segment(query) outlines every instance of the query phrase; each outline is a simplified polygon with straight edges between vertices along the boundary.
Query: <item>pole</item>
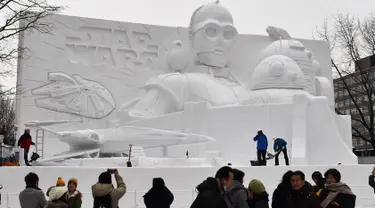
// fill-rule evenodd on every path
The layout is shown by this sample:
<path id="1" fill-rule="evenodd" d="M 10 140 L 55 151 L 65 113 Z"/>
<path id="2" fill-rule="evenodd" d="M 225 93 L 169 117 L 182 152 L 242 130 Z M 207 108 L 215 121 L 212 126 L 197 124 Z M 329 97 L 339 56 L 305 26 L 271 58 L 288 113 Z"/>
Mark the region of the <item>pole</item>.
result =
<path id="1" fill-rule="evenodd" d="M 3 145 L 4 135 L 0 135 L 0 166 L 2 166 L 3 160 Z"/>

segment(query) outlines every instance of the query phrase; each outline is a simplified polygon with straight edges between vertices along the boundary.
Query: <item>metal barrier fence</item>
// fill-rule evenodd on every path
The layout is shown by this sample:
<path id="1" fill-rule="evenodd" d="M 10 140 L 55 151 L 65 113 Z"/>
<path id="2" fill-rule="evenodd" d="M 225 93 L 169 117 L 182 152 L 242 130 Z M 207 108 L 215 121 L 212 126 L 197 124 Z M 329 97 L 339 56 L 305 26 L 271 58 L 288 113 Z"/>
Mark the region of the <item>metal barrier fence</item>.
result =
<path id="1" fill-rule="evenodd" d="M 191 204 L 195 198 L 197 193 L 196 194 L 195 188 L 191 190 L 170 190 L 174 195 L 174 201 L 171 208 L 189 208 Z M 120 199 L 120 207 L 139 208 L 145 208 L 143 200 L 143 195 L 148 191 L 127 191 L 123 198 Z M 20 208 L 19 197 L 19 193 L 1 192 L 1 203 L 0 208 Z M 93 207 L 93 199 L 92 194 L 87 192 L 82 192 L 83 199 L 82 208 L 88 208 Z"/>

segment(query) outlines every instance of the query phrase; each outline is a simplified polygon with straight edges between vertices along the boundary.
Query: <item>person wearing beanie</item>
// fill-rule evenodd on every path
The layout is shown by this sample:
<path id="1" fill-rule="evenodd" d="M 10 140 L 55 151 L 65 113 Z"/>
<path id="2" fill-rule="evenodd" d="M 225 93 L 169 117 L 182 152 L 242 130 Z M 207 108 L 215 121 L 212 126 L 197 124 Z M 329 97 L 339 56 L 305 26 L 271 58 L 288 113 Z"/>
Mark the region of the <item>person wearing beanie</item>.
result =
<path id="1" fill-rule="evenodd" d="M 70 178 L 68 182 L 68 194 L 67 192 L 68 200 L 68 204 L 69 208 L 81 208 L 82 204 L 82 194 L 77 190 L 78 180 L 75 178 Z"/>
<path id="2" fill-rule="evenodd" d="M 65 186 L 65 181 L 60 177 L 59 176 L 56 182 L 56 186 L 52 186 L 47 189 L 46 195 L 49 196 L 49 194 L 52 188 L 57 187 L 61 187 Z"/>
<path id="3" fill-rule="evenodd" d="M 266 191 L 264 184 L 260 181 L 256 179 L 254 179 L 250 181 L 248 188 L 249 198 L 247 202 L 248 202 L 248 204 L 249 208 L 269 208 L 269 201 L 268 194 Z"/>
<path id="4" fill-rule="evenodd" d="M 126 192 L 126 184 L 125 184 L 123 179 L 119 174 L 118 170 L 116 169 L 114 170 L 108 170 L 105 172 L 101 173 L 98 179 L 98 183 L 92 186 L 92 194 L 94 198 L 94 208 L 99 207 L 102 205 L 109 206 L 113 208 L 115 208 L 119 207 L 119 200 L 123 197 Z M 112 184 L 112 175 L 113 173 L 117 184 L 117 188 L 115 188 Z"/>
<path id="5" fill-rule="evenodd" d="M 61 186 L 65 186 L 66 185 L 64 181 L 61 177 L 58 177 L 58 179 L 56 183 L 57 188 L 58 187 Z"/>
<path id="6" fill-rule="evenodd" d="M 49 193 L 49 200 L 47 205 L 46 208 L 68 208 L 67 199 L 67 193 L 68 189 L 64 186 L 56 186 L 51 189 Z"/>

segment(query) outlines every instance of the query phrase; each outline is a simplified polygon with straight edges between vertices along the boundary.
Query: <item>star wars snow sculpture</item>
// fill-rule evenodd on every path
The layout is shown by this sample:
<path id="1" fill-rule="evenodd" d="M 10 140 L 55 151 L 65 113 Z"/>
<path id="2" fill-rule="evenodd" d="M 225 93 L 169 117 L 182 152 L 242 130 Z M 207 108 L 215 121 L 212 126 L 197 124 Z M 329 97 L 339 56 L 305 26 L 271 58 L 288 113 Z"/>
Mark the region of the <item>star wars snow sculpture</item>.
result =
<path id="1" fill-rule="evenodd" d="M 210 3 L 202 6 L 197 9 L 192 16 L 189 27 L 189 35 L 191 43 L 191 49 L 194 63 L 192 68 L 187 68 L 185 73 L 178 72 L 160 75 L 148 81 L 145 86 L 147 90 L 146 95 L 140 99 L 138 103 L 129 111 L 129 116 L 148 118 L 172 112 L 183 110 L 185 103 L 191 101 L 206 101 L 213 106 L 222 106 L 232 104 L 237 104 L 240 102 L 239 98 L 245 91 L 233 75 L 228 66 L 228 62 L 233 44 L 238 33 L 233 23 L 234 23 L 232 16 L 228 10 L 218 3 Z M 171 66 L 180 71 L 185 68 L 185 64 L 178 64 L 173 60 L 178 60 L 178 50 L 170 55 L 170 61 L 172 54 L 173 61 Z"/>

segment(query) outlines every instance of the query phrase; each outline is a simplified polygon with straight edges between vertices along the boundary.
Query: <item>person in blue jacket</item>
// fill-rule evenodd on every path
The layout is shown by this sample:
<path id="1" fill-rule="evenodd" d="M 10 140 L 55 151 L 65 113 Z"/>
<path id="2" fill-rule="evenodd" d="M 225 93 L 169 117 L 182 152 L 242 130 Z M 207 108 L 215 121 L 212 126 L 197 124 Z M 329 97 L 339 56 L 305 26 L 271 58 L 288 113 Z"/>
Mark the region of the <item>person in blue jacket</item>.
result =
<path id="1" fill-rule="evenodd" d="M 253 140 L 257 142 L 257 158 L 260 164 L 265 165 L 266 165 L 266 156 L 268 145 L 267 137 L 266 136 L 261 129 L 259 129 L 256 136 L 255 136 Z"/>
<path id="2" fill-rule="evenodd" d="M 275 166 L 278 166 L 279 164 L 279 159 L 278 157 L 281 152 L 283 152 L 284 157 L 285 161 L 285 163 L 288 167 L 289 163 L 289 161 L 287 153 L 287 143 L 284 139 L 276 137 L 273 138 L 274 142 L 274 151 L 276 152 L 275 157 Z"/>

